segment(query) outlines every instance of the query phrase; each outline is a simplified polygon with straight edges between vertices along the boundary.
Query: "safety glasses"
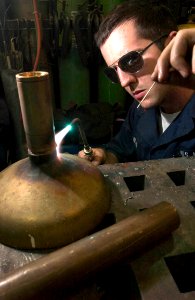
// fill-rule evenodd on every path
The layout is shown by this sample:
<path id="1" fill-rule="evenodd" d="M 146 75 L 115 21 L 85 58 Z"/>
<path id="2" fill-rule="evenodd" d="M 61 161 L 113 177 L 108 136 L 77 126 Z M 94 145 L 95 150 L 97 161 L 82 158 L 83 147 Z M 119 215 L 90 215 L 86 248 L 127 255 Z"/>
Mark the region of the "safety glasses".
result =
<path id="1" fill-rule="evenodd" d="M 161 38 L 156 39 L 149 44 L 148 46 L 143 49 L 139 51 L 131 51 L 126 54 L 119 59 L 117 64 L 114 63 L 110 66 L 105 68 L 104 71 L 105 75 L 113 82 L 111 83 L 120 83 L 120 81 L 117 72 L 117 67 L 119 67 L 122 71 L 127 72 L 133 74 L 138 72 L 139 71 L 140 71 L 144 64 L 144 61 L 142 56 L 145 51 L 151 46 L 159 41 L 163 38 L 169 35 L 167 34 L 165 34 L 160 37 Z"/>

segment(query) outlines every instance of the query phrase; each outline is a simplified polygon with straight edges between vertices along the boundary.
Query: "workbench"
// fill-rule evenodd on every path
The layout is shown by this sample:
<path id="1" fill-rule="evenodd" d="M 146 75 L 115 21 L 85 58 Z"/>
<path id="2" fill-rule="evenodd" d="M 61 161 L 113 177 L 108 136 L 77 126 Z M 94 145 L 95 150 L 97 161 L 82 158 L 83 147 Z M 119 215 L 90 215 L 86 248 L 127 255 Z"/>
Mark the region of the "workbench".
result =
<path id="1" fill-rule="evenodd" d="M 163 201 L 171 202 L 175 207 L 180 217 L 181 226 L 169 236 L 158 243 L 138 254 L 112 266 L 100 272 L 86 281 L 79 284 L 69 291 L 58 290 L 46 297 L 46 299 L 91 300 L 97 300 L 101 299 L 106 300 L 140 300 L 178 300 L 182 299 L 189 300 L 195 299 L 195 158 L 185 157 L 150 161 L 121 163 L 112 165 L 106 165 L 98 166 L 111 188 L 112 198 L 111 208 L 106 216 L 104 221 L 97 230 L 101 230 L 101 226 L 109 226 L 122 220 Z M 48 251 L 24 251 L 11 248 L 0 243 L 0 281 L 3 280 L 4 275 L 11 271 L 31 262 L 48 253 Z"/>

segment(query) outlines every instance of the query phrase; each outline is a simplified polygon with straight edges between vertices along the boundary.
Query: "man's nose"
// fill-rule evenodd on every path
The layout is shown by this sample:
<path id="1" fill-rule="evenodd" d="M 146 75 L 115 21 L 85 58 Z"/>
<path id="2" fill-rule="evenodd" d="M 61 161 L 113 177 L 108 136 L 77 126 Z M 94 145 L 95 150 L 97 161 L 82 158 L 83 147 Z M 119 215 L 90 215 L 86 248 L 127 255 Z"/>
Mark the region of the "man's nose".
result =
<path id="1" fill-rule="evenodd" d="M 121 86 L 124 88 L 128 86 L 133 83 L 136 83 L 137 81 L 137 79 L 135 75 L 133 74 L 131 74 L 127 72 L 122 71 L 120 68 L 117 68 L 117 71 Z"/>

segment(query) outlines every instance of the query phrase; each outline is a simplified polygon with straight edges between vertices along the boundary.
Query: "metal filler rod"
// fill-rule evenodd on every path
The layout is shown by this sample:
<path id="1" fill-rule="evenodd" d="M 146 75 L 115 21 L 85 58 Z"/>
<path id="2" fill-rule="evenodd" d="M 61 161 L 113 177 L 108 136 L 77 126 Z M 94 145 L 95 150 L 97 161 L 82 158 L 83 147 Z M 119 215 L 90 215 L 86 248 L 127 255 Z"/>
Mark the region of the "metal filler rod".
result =
<path id="1" fill-rule="evenodd" d="M 153 83 L 150 87 L 147 92 L 142 99 L 138 105 L 137 108 L 139 108 L 141 104 L 146 98 L 147 96 L 150 92 L 156 83 L 157 82 L 153 82 Z"/>

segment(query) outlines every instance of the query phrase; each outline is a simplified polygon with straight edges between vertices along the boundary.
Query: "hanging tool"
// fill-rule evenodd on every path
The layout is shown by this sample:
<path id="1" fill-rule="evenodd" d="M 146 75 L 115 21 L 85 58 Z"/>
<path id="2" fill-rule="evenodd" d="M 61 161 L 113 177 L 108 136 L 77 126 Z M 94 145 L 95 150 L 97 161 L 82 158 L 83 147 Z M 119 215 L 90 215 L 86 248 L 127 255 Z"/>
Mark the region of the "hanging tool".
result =
<path id="1" fill-rule="evenodd" d="M 5 35 L 5 30 L 0 20 L 1 34 L 2 34 L 3 46 L 5 55 L 5 59 L 7 66 L 8 69 L 11 69 L 11 63 L 9 54 L 6 40 Z"/>
<path id="2" fill-rule="evenodd" d="M 10 56 L 11 58 L 12 68 L 18 71 L 22 71 L 23 67 L 23 56 L 21 51 L 17 50 L 16 49 L 17 38 L 16 37 L 12 37 L 14 38 L 11 38 L 10 43 L 10 47 L 11 51 Z M 18 49 L 18 46 L 17 47 Z"/>

